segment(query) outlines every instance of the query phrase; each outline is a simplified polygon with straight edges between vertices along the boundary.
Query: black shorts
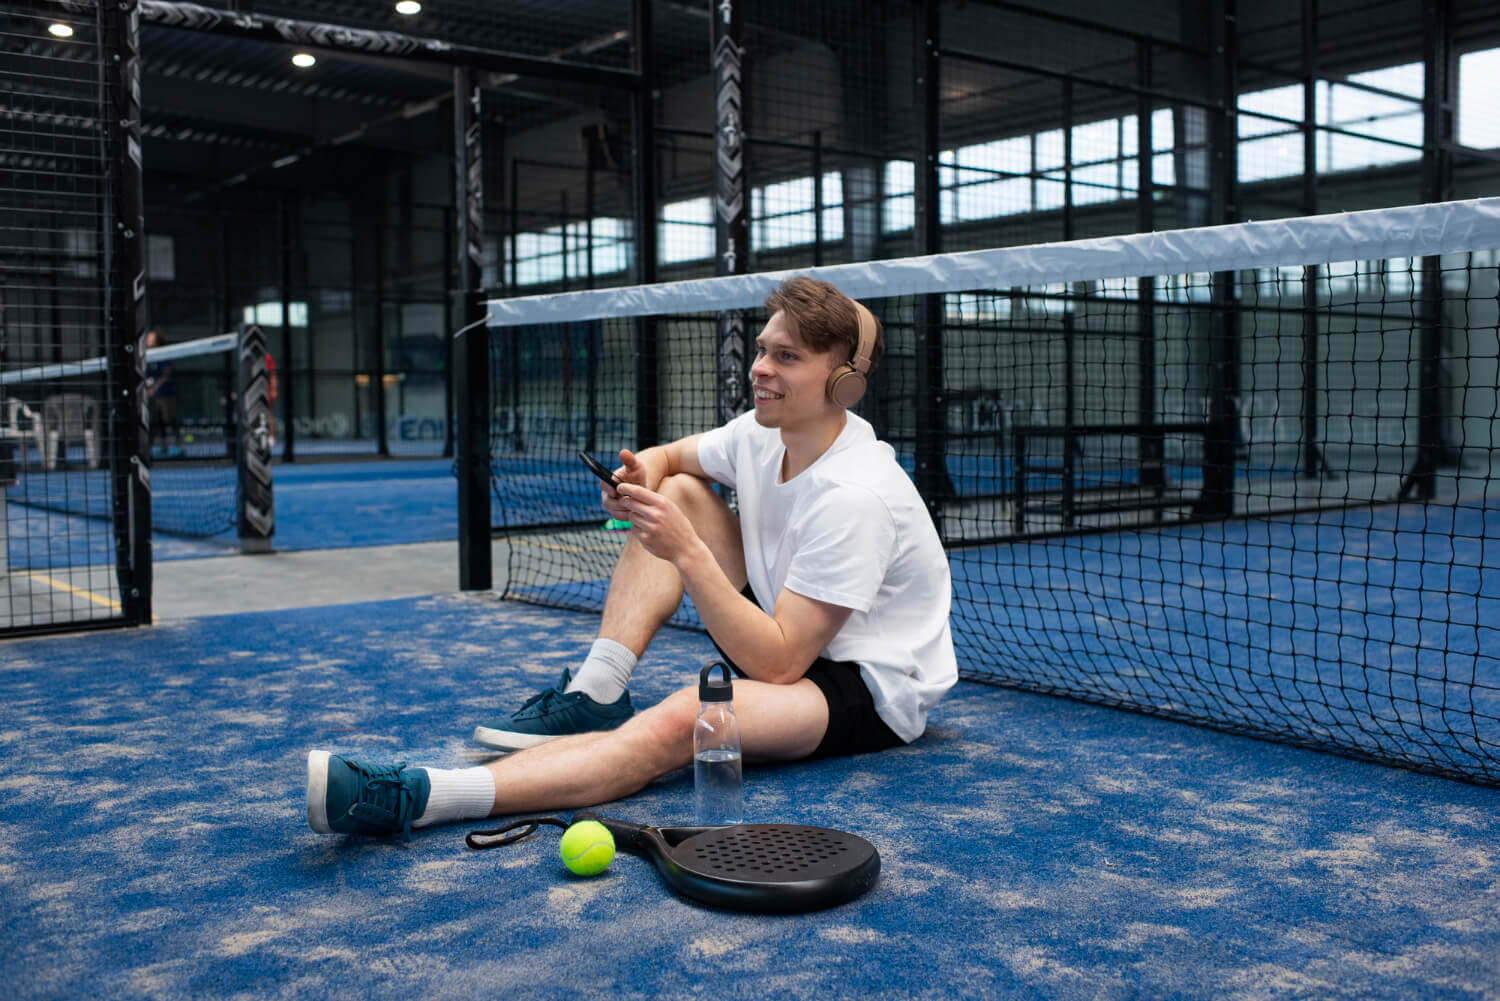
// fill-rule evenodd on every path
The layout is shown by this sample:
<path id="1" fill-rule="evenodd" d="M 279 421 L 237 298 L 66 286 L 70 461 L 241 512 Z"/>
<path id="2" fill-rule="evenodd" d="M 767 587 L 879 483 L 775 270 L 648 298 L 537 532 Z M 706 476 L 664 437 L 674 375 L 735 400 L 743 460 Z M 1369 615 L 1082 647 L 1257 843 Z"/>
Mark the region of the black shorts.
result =
<path id="1" fill-rule="evenodd" d="M 904 741 L 882 720 L 876 711 L 872 694 L 862 679 L 859 666 L 852 662 L 832 660 L 819 656 L 804 675 L 819 687 L 827 703 L 829 715 L 828 728 L 810 758 L 824 758 L 868 753 L 903 745 Z M 738 677 L 747 677 L 714 640 L 714 644 L 721 658 Z M 745 597 L 760 606 L 749 584 L 741 591 Z"/>

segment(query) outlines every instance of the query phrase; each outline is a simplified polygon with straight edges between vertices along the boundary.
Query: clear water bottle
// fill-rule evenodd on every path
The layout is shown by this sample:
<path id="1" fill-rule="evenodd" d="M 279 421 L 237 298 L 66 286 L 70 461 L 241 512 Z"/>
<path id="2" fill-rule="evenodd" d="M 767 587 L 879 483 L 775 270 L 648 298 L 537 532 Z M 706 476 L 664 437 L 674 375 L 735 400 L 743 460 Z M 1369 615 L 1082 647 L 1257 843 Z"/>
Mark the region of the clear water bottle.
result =
<path id="1" fill-rule="evenodd" d="M 741 737 L 732 702 L 732 681 L 729 668 L 719 660 L 705 664 L 700 673 L 700 709 L 694 728 L 694 763 L 696 823 L 703 826 L 737 824 L 743 821 L 743 802 Z M 720 668 L 722 679 L 714 680 L 710 676 L 715 668 Z"/>

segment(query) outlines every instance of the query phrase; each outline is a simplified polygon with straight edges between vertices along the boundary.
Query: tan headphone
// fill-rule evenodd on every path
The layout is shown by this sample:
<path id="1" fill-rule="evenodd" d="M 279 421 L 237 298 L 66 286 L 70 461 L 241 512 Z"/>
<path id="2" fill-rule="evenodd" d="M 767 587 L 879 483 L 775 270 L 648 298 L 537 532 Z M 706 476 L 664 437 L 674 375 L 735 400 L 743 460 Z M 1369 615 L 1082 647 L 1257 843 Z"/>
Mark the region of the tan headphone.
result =
<path id="1" fill-rule="evenodd" d="M 852 407 L 859 402 L 866 390 L 868 373 L 876 337 L 876 321 L 868 309 L 857 301 L 851 299 L 858 318 L 858 342 L 851 360 L 838 366 L 830 373 L 826 386 L 826 394 L 830 400 L 846 408 Z"/>

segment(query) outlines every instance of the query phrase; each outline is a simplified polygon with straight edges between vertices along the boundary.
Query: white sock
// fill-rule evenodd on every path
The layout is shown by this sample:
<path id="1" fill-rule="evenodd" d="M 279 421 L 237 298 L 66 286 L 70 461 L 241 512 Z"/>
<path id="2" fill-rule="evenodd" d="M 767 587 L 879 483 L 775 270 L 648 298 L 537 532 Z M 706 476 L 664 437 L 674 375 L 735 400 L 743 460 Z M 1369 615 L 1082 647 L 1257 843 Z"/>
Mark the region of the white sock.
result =
<path id="1" fill-rule="evenodd" d="M 619 699 L 625 692 L 638 659 L 628 647 L 610 639 L 600 638 L 595 640 L 584 663 L 571 677 L 567 692 L 583 692 L 601 704 L 611 703 Z"/>
<path id="2" fill-rule="evenodd" d="M 486 767 L 477 766 L 463 769 L 446 769 L 426 768 L 430 783 L 429 799 L 423 814 L 412 822 L 413 828 L 424 827 L 436 824 L 486 818 L 493 808 L 496 788 L 493 776 Z"/>

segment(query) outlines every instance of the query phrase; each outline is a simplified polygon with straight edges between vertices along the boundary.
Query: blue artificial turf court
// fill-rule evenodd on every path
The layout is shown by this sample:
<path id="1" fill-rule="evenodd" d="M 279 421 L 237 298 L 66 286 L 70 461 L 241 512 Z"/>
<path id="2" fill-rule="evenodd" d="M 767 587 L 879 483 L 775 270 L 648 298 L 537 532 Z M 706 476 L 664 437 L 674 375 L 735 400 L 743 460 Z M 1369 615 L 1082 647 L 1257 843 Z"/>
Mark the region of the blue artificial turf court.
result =
<path id="1" fill-rule="evenodd" d="M 868 837 L 882 855 L 881 879 L 868 895 L 829 912 L 768 918 L 714 910 L 674 896 L 647 862 L 624 854 L 597 879 L 570 877 L 557 858 L 555 828 L 511 848 L 475 854 L 462 844 L 467 825 L 418 831 L 410 844 L 316 836 L 304 821 L 304 760 L 310 747 L 452 767 L 485 760 L 467 738 L 474 724 L 519 704 L 587 651 L 596 617 L 473 594 L 448 594 L 267 612 L 200 615 L 147 628 L 0 642 L 0 917 L 5 998 L 807 997 L 914 998 L 1500 998 L 1500 790 L 1034 692 L 961 681 L 915 745 L 874 756 L 747 770 L 747 819 L 840 827 Z M 1169 700 L 1180 664 L 1265 658 L 1279 688 L 1245 704 L 1262 715 L 1331 685 L 1339 650 L 1307 651 L 1310 624 L 1281 618 L 1266 592 L 1294 579 L 1342 641 L 1420 662 L 1435 642 L 1469 654 L 1479 675 L 1493 670 L 1489 580 L 1457 556 L 1447 574 L 1474 576 L 1474 588 L 1420 578 L 1439 538 L 1488 537 L 1483 528 L 1436 527 L 1418 507 L 1367 511 L 1342 565 L 1283 566 L 1278 554 L 1322 552 L 1326 523 L 1293 519 L 1217 537 L 1142 532 L 1135 550 L 1017 548 L 1010 565 L 955 551 L 955 597 L 992 608 L 993 629 L 957 635 L 961 662 L 982 643 L 1104 702 L 1115 684 Z M 331 547 L 438 538 L 453 482 L 444 463 L 413 461 L 379 477 L 363 463 L 278 467 L 278 548 L 316 539 Z M 713 648 L 699 631 L 666 629 L 636 674 L 632 698 L 647 705 L 687 681 Z M 1220 619 L 1249 623 L 1212 650 L 1172 650 L 1177 633 L 1152 619 L 1184 604 L 1179 591 L 1239 581 L 1235 608 L 1197 608 L 1206 631 Z M 1433 696 L 1365 686 L 1358 700 L 1322 699 L 1320 726 L 1403 718 Z M 691 773 L 673 774 L 603 813 L 658 825 L 690 819 Z M 1438 590 L 1472 591 L 1469 637 L 1433 635 Z M 1149 653 L 1130 673 L 1090 672 L 1128 648 Z M 1445 754 L 1461 756 L 1486 738 L 1451 726 Z M 201 555 L 193 546 L 158 537 L 163 560 Z M 1353 579 L 1357 565 L 1368 585 L 1331 596 L 1318 583 Z M 1080 586 L 1080 572 L 1121 582 L 1114 593 Z M 13 504 L 11 518 L 42 516 Z"/>

